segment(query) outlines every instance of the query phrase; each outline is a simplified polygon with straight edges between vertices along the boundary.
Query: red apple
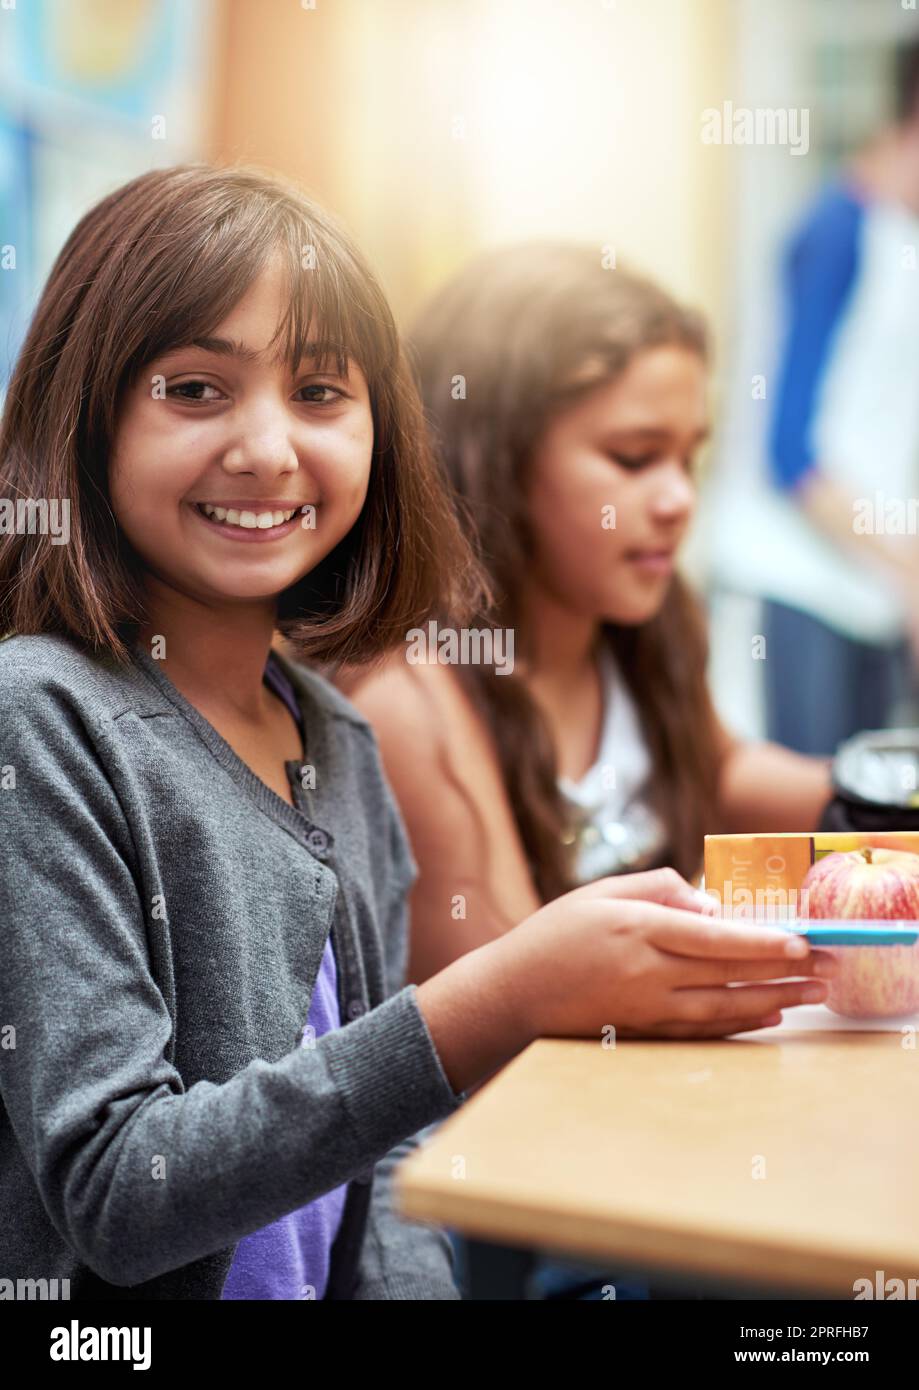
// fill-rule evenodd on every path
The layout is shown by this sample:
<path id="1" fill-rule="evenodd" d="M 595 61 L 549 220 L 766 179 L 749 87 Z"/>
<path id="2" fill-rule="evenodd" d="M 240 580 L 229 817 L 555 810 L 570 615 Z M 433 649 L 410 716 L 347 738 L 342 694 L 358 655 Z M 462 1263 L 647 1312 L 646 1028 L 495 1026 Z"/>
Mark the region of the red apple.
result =
<path id="1" fill-rule="evenodd" d="M 802 883 L 805 909 L 811 919 L 919 920 L 919 853 L 867 846 L 851 852 L 829 854 L 811 867 Z M 919 942 L 911 946 L 844 947 L 834 952 L 840 961 L 840 971 L 829 983 L 827 1007 L 844 1016 L 871 1018 L 895 1017 L 919 1010 Z"/>

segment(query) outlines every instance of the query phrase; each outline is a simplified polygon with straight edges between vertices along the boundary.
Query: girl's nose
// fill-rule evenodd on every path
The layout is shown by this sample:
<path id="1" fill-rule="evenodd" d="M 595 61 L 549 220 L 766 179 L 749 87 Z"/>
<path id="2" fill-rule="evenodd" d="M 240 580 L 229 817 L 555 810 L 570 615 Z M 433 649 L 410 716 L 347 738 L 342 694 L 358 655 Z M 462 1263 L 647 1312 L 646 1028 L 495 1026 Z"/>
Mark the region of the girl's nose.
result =
<path id="1" fill-rule="evenodd" d="M 291 438 L 290 420 L 285 411 L 270 405 L 251 409 L 240 422 L 238 430 L 224 457 L 224 466 L 229 473 L 273 474 L 295 470 L 298 465 L 298 457 Z"/>
<path id="2" fill-rule="evenodd" d="M 657 517 L 670 519 L 681 518 L 690 514 L 695 504 L 696 492 L 693 482 L 687 475 L 683 464 L 675 462 L 667 467 L 666 474 L 658 479 L 653 499 L 653 511 Z"/>

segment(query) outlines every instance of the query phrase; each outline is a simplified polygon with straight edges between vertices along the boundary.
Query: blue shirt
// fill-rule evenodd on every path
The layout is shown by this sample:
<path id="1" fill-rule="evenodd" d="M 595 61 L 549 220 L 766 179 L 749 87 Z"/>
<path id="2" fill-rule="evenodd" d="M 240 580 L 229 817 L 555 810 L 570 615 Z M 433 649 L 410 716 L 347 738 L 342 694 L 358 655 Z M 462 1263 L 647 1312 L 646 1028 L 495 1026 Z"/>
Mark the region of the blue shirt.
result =
<path id="1" fill-rule="evenodd" d="M 859 271 L 860 243 L 866 206 L 845 185 L 834 185 L 825 191 L 789 246 L 785 267 L 785 290 L 790 311 L 770 440 L 770 459 L 773 481 L 781 488 L 794 488 L 817 463 L 813 428 L 835 341 L 846 312 Z"/>

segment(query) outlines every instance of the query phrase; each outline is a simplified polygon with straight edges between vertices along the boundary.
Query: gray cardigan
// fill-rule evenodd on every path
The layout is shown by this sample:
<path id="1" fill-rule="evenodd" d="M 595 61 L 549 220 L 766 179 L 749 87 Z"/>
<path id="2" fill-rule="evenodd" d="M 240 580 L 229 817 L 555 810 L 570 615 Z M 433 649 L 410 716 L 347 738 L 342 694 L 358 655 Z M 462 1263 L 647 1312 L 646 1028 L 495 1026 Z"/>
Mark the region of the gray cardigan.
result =
<path id="1" fill-rule="evenodd" d="M 405 894 L 417 872 L 369 725 L 343 697 L 312 671 L 281 659 L 305 714 L 306 761 L 287 765 L 298 811 L 261 782 L 142 649 L 127 670 L 59 636 L 8 637 L 0 650 L 0 1278 L 69 1279 L 71 1298 L 218 1298 L 238 1240 L 347 1180 L 351 1183 L 332 1259 L 327 1298 L 457 1299 L 449 1245 L 442 1233 L 398 1220 L 391 1204 L 391 1172 L 419 1130 L 459 1107 L 411 987 L 402 987 L 407 944 Z M 314 983 L 330 929 L 338 966 L 342 1028 L 300 1047 Z"/>

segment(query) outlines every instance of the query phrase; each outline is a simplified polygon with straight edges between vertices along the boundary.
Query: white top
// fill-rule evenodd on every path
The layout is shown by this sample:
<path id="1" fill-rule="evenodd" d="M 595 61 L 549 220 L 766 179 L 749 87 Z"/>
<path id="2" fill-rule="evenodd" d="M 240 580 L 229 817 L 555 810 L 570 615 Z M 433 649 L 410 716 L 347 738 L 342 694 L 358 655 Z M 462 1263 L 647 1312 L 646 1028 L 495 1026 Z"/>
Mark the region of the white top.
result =
<path id="1" fill-rule="evenodd" d="M 563 776 L 557 782 L 572 811 L 577 827 L 575 873 L 579 885 L 607 875 L 641 869 L 659 854 L 667 842 L 666 828 L 644 799 L 653 766 L 633 698 L 621 676 L 609 643 L 603 643 L 598 659 L 604 696 L 604 709 L 599 751 L 595 763 L 577 783 Z"/>

